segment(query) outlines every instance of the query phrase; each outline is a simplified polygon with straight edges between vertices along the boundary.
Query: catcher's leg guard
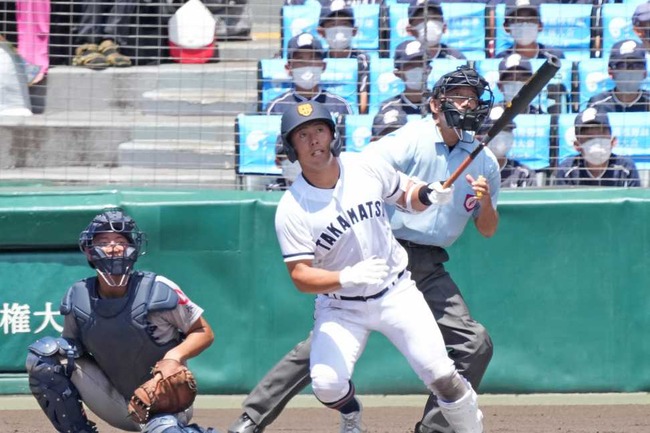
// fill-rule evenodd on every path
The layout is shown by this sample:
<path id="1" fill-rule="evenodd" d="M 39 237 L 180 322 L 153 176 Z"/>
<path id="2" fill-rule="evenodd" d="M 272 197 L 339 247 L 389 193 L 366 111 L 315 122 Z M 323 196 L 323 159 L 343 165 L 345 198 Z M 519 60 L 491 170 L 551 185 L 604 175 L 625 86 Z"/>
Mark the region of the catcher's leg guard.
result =
<path id="1" fill-rule="evenodd" d="M 29 388 L 40 406 L 57 431 L 61 432 L 90 433 L 97 431 L 94 424 L 88 420 L 83 409 L 79 393 L 71 381 L 70 377 L 74 368 L 74 358 L 77 353 L 76 349 L 65 340 L 47 337 L 37 341 L 30 346 L 26 361 L 26 367 L 29 379 Z M 68 364 L 64 366 L 61 362 L 61 353 L 68 355 Z"/>
<path id="2" fill-rule="evenodd" d="M 456 433 L 483 433 L 483 427 L 482 422 L 483 416 L 481 411 L 478 407 L 477 396 L 473 389 L 470 387 L 464 396 L 457 400 L 452 402 L 447 402 L 439 399 L 439 405 L 444 416 Z"/>

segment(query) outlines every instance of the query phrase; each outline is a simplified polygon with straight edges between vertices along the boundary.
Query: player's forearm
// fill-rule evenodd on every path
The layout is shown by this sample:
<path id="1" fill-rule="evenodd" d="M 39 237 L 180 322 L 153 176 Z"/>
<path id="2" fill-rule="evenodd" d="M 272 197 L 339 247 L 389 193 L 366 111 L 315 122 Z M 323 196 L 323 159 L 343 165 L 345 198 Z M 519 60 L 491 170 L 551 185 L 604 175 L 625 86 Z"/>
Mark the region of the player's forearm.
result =
<path id="1" fill-rule="evenodd" d="M 195 357 L 211 345 L 214 340 L 214 334 L 210 326 L 204 318 L 200 317 L 195 324 L 190 329 L 184 341 L 166 353 L 164 357 L 166 359 L 175 359 L 182 363 L 188 359 Z"/>
<path id="2" fill-rule="evenodd" d="M 289 273 L 298 290 L 304 293 L 317 294 L 329 293 L 334 291 L 340 289 L 339 273 L 322 269 L 315 268 L 305 265 L 298 265 Z"/>
<path id="3" fill-rule="evenodd" d="M 481 210 L 478 217 L 475 221 L 475 224 L 479 232 L 485 237 L 490 237 L 494 235 L 497 229 L 498 223 L 498 212 L 494 208 L 491 203 L 486 201 L 486 203 L 482 203 Z"/>

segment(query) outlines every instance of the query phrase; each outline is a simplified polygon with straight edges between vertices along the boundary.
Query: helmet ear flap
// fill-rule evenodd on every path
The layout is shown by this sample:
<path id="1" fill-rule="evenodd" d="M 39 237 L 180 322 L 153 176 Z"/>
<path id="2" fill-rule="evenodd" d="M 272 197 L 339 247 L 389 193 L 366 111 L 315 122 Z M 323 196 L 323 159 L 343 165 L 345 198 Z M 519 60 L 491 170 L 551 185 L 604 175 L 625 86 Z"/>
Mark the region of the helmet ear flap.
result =
<path id="1" fill-rule="evenodd" d="M 289 161 L 293 163 L 297 161 L 297 154 L 295 150 L 289 141 L 288 137 L 284 133 L 282 136 L 282 141 L 284 153 L 285 153 Z"/>

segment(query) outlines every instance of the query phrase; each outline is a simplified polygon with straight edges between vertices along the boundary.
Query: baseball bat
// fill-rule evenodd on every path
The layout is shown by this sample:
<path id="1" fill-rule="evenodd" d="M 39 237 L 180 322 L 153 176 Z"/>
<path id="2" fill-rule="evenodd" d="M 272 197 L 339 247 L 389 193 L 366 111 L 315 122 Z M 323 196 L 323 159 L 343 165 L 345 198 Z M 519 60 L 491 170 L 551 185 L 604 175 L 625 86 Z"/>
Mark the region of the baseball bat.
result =
<path id="1" fill-rule="evenodd" d="M 476 157 L 488 144 L 516 115 L 529 106 L 532 101 L 555 75 L 559 69 L 561 65 L 560 59 L 556 56 L 547 53 L 546 60 L 538 70 L 531 76 L 520 90 L 511 101 L 506 104 L 502 114 L 489 129 L 480 143 L 459 166 L 443 184 L 443 188 L 449 188 L 466 169 Z"/>

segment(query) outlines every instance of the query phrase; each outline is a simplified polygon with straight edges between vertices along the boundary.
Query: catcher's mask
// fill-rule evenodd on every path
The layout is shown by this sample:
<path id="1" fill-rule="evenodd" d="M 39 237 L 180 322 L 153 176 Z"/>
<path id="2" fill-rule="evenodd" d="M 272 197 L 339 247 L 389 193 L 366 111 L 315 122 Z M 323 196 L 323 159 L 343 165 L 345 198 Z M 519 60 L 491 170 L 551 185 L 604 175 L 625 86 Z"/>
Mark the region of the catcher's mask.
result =
<path id="1" fill-rule="evenodd" d="M 338 156 L 342 149 L 342 141 L 338 135 L 335 124 L 329 111 L 325 106 L 317 102 L 311 101 L 295 105 L 290 108 L 282 115 L 281 122 L 281 135 L 283 146 L 289 161 L 293 162 L 297 161 L 297 154 L 293 146 L 290 141 L 290 136 L 293 131 L 300 126 L 308 122 L 319 120 L 324 121 L 330 128 L 333 135 L 333 139 L 330 145 L 331 152 L 334 156 Z"/>
<path id="2" fill-rule="evenodd" d="M 431 95 L 434 99 L 440 100 L 442 109 L 446 122 L 449 126 L 460 130 L 477 132 L 487 117 L 492 107 L 494 100 L 493 93 L 488 82 L 473 69 L 466 66 L 460 66 L 456 70 L 442 76 L 433 87 Z M 463 86 L 474 88 L 479 103 L 476 108 L 461 111 L 450 101 L 445 98 L 445 94 L 452 89 Z"/>
<path id="3" fill-rule="evenodd" d="M 144 254 L 144 247 L 146 243 L 146 235 L 139 230 L 134 220 L 119 208 L 106 209 L 103 213 L 96 215 L 87 227 L 79 235 L 79 248 L 86 254 L 90 266 L 103 274 L 114 275 L 129 275 L 133 270 L 133 266 L 140 255 Z M 102 246 L 93 244 L 94 238 L 101 233 L 117 233 L 125 237 L 128 243 L 124 247 L 123 254 L 118 256 L 107 255 Z"/>

